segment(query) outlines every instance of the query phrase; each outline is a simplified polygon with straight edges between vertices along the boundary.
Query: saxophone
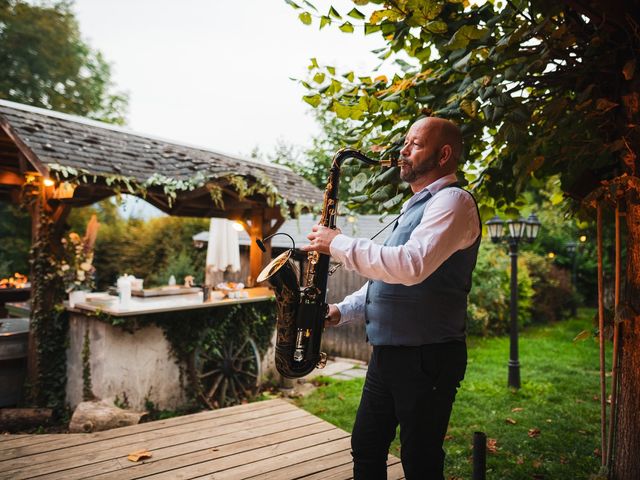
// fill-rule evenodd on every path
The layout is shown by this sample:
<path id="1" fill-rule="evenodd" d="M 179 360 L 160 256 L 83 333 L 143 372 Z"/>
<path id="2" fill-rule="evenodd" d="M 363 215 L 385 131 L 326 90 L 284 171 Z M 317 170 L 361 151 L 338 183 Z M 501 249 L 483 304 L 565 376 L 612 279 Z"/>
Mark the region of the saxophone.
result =
<path id="1" fill-rule="evenodd" d="M 328 312 L 326 296 L 330 256 L 316 252 L 307 252 L 307 264 L 302 284 L 298 280 L 299 274 L 293 260 L 304 253 L 296 251 L 294 242 L 293 247 L 272 260 L 261 272 L 257 279 L 259 283 L 268 280 L 275 292 L 277 309 L 277 328 L 275 354 L 276 368 L 281 375 L 287 378 L 298 378 L 306 375 L 316 368 L 323 368 L 326 363 L 326 353 L 320 351 L 325 318 Z M 385 167 L 398 166 L 398 160 L 387 160 L 377 161 L 369 158 L 357 150 L 345 148 L 338 151 L 333 158 L 324 195 L 322 212 L 319 224 L 335 229 L 338 206 L 338 190 L 342 163 L 349 158 L 355 158 L 367 164 Z M 272 235 L 262 240 L 257 240 L 257 244 L 265 251 L 263 242 L 269 239 Z"/>

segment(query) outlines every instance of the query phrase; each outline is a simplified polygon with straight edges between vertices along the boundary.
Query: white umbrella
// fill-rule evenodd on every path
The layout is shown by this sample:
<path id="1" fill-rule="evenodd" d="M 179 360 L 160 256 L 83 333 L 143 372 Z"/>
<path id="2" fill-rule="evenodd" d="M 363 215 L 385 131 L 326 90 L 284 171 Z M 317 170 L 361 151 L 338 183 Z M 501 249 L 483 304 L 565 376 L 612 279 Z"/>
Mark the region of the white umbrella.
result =
<path id="1" fill-rule="evenodd" d="M 206 262 L 207 271 L 220 272 L 228 271 L 237 273 L 240 269 L 240 259 L 238 233 L 232 226 L 233 222 L 223 218 L 211 218 L 208 244 Z"/>

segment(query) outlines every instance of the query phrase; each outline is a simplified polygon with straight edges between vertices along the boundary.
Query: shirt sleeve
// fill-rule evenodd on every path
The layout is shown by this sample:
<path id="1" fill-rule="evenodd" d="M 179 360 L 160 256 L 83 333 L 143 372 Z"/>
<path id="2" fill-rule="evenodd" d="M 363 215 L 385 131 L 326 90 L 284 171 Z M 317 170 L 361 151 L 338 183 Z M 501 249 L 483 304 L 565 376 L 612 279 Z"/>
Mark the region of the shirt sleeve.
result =
<path id="1" fill-rule="evenodd" d="M 345 297 L 343 301 L 337 304 L 337 308 L 340 310 L 341 316 L 338 326 L 355 321 L 364 320 L 365 313 L 364 311 L 368 282 L 367 282 L 357 291 Z"/>
<path id="2" fill-rule="evenodd" d="M 346 269 L 354 271 L 367 278 L 393 284 L 414 285 L 422 282 L 456 251 L 470 247 L 480 234 L 479 219 L 475 202 L 468 192 L 457 188 L 448 188 L 440 191 L 426 204 L 420 224 L 413 230 L 408 241 L 404 245 L 394 246 L 384 246 L 367 239 L 353 238 L 340 234 L 335 237 L 330 246 L 332 256 L 343 264 Z"/>

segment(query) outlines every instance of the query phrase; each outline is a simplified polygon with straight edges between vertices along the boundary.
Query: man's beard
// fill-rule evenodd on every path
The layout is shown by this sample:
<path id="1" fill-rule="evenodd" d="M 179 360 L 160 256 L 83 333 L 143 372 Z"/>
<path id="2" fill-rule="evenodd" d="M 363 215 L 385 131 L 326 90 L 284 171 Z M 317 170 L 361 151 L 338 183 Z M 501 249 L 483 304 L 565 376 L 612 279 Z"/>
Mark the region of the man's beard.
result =
<path id="1" fill-rule="evenodd" d="M 436 151 L 423 162 L 416 167 L 414 167 L 413 163 L 402 157 L 400 159 L 408 169 L 404 172 L 401 168 L 400 175 L 400 179 L 410 184 L 416 181 L 420 177 L 437 168 L 438 165 L 439 151 Z"/>

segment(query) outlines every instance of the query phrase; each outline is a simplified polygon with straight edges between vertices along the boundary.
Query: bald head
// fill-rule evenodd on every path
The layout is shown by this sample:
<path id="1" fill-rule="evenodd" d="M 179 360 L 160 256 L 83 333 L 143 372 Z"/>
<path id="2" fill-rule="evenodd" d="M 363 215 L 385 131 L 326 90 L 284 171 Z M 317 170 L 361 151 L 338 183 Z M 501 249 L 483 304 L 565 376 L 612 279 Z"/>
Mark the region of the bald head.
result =
<path id="1" fill-rule="evenodd" d="M 440 150 L 447 145 L 450 150 L 450 157 L 444 166 L 448 172 L 455 172 L 461 157 L 463 147 L 462 134 L 459 127 L 454 123 L 446 119 L 435 117 L 426 117 L 416 121 L 412 127 L 417 125 L 427 141 L 428 141 L 436 148 Z"/>
<path id="2" fill-rule="evenodd" d="M 400 178 L 410 184 L 412 190 L 416 192 L 439 178 L 456 172 L 462 151 L 462 136 L 459 128 L 453 123 L 444 119 L 433 117 L 421 118 L 411 125 L 404 140 L 404 146 L 400 152 L 402 163 L 400 173 Z"/>

